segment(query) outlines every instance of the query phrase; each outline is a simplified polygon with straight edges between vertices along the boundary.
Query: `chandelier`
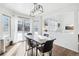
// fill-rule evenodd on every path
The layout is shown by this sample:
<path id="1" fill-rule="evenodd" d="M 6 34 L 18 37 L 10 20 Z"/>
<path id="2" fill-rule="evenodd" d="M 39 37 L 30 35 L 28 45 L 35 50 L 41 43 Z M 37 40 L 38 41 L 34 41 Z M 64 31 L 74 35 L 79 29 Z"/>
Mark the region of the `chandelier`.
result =
<path id="1" fill-rule="evenodd" d="M 32 4 L 34 5 L 32 10 L 30 11 L 30 15 L 33 16 L 34 16 L 38 14 L 40 14 L 44 12 L 43 10 L 43 6 L 39 4 L 35 3 Z"/>

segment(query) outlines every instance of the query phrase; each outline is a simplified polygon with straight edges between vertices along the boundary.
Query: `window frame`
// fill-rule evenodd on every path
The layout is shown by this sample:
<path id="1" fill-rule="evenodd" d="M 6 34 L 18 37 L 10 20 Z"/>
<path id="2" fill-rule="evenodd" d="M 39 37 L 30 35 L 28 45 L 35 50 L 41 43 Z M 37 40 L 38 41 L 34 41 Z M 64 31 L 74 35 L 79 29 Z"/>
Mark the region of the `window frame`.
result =
<path id="1" fill-rule="evenodd" d="M 11 16 L 5 14 L 1 14 L 1 18 L 2 28 L 3 33 L 5 33 L 8 34 L 6 33 L 10 34 L 11 37 Z M 2 16 L 6 16 L 9 17 L 8 22 L 8 31 L 4 31 L 4 27 L 2 19 Z"/>

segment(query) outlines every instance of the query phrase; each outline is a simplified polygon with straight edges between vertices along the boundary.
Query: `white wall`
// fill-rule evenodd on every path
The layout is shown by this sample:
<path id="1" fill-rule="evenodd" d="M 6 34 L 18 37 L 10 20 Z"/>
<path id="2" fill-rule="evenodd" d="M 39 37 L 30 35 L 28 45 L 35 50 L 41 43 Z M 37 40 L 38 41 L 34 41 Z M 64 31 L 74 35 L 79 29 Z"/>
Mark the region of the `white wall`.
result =
<path id="1" fill-rule="evenodd" d="M 14 40 L 13 38 L 14 43 L 18 41 L 18 40 L 17 36 L 18 38 L 17 31 L 17 27 L 18 21 L 17 23 L 18 19 L 16 15 L 14 18 L 14 24 L 13 22 L 14 26 L 14 32 L 13 30 L 14 34 Z"/>
<path id="2" fill-rule="evenodd" d="M 74 11 L 70 11 L 72 12 L 67 12 L 63 13 L 61 18 L 62 20 L 62 32 L 58 33 L 56 33 L 56 38 L 57 40 L 55 42 L 56 44 L 69 49 L 72 50 L 76 51 L 77 53 L 78 51 L 78 38 L 77 40 L 75 34 L 76 36 L 75 32 L 75 28 L 74 31 L 69 31 L 65 30 L 65 26 L 72 25 L 74 25 L 75 27 L 74 20 Z"/>
<path id="3" fill-rule="evenodd" d="M 74 25 L 75 27 L 74 20 L 74 12 L 69 12 L 67 13 L 66 11 L 65 15 L 64 13 L 62 17 L 64 18 L 62 19 L 63 21 L 62 25 L 63 23 L 62 28 L 63 26 L 62 31 L 62 33 L 56 33 L 56 37 L 57 39 L 55 43 L 63 47 L 76 51 L 78 51 L 78 39 L 76 39 L 76 36 L 74 35 L 76 35 L 74 31 L 76 30 L 72 31 L 67 31 L 65 30 L 65 26 L 70 25 Z"/>
<path id="4" fill-rule="evenodd" d="M 62 28 L 60 32 L 55 32 L 56 41 L 54 43 L 65 48 L 78 52 L 78 40 L 76 30 L 78 28 L 75 27 L 76 25 L 74 21 L 77 21 L 75 20 L 76 18 L 74 17 L 78 15 L 73 14 L 76 12 L 73 10 L 68 10 L 66 11 L 61 11 L 53 13 L 47 15 L 47 17 L 52 17 L 52 19 L 59 21 L 61 21 L 61 27 L 62 25 L 61 29 Z M 65 30 L 65 26 L 67 26 L 68 25 L 74 25 L 74 31 L 69 31 Z"/>
<path id="5" fill-rule="evenodd" d="M 78 18 L 78 27 L 79 25 L 79 16 Z M 79 26 L 78 28 L 78 35 L 79 33 Z M 79 15 L 79 10 L 78 12 L 78 17 Z"/>

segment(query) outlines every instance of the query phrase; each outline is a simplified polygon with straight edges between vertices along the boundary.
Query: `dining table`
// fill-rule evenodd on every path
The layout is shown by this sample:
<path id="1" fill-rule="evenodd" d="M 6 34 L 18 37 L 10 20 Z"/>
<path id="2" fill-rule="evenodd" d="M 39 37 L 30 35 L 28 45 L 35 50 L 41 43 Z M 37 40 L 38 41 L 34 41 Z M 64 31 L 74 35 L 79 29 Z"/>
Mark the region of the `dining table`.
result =
<path id="1" fill-rule="evenodd" d="M 51 39 L 52 38 L 41 35 L 35 34 L 37 35 L 27 35 L 26 33 L 25 38 L 29 38 L 30 39 L 34 42 L 36 42 L 33 44 L 36 44 L 36 47 L 43 44 L 47 41 L 52 40 L 56 39 L 55 38 Z M 38 53 L 37 50 L 36 48 L 36 50 L 36 57 Z"/>

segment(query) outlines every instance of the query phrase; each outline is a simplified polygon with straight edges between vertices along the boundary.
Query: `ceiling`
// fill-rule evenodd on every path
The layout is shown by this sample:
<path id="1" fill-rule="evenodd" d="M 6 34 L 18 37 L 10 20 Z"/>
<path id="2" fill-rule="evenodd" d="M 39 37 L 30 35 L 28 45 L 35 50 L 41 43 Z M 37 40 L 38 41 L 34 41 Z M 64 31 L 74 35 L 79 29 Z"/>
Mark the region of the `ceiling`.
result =
<path id="1" fill-rule="evenodd" d="M 33 7 L 33 4 L 31 3 L 0 3 L 0 6 L 2 6 L 11 10 L 15 12 L 29 15 L 29 14 Z M 66 3 L 38 3 L 41 4 L 43 6 L 44 12 L 44 13 L 48 14 L 47 13 L 55 12 L 53 11 L 58 10 L 64 7 L 70 6 L 75 4 L 68 3 L 70 4 Z"/>

